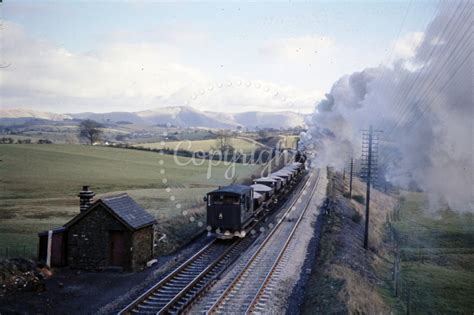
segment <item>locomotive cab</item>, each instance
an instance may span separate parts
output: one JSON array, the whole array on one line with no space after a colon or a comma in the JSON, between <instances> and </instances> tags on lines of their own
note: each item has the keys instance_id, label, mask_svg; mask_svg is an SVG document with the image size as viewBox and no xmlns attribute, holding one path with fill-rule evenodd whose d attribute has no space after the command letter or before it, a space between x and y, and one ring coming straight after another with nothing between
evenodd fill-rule
<instances>
[{"instance_id":1,"label":"locomotive cab","mask_svg":"<svg viewBox=\"0 0 474 315\"><path fill-rule=\"evenodd\" d=\"M231 185L213 191L207 194L206 200L207 204L207 226L209 231L213 231L231 236L243 233L245 226L250 223L254 210L254 193L252 187L241 185Z\"/></svg>"}]
</instances>

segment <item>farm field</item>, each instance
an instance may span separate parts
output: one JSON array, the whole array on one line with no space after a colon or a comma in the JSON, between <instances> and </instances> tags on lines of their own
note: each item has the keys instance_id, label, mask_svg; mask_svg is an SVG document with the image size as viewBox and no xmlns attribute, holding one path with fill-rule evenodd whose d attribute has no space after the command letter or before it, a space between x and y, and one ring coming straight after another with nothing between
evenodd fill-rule
<instances>
[{"instance_id":1,"label":"farm field","mask_svg":"<svg viewBox=\"0 0 474 315\"><path fill-rule=\"evenodd\" d=\"M218 140L214 139L209 139L205 140L195 140L189 141L185 140L181 141L170 141L151 143L141 143L134 146L155 149L159 149L168 148L173 150L178 148L196 152L197 151L203 151L207 152L214 148L218 147ZM229 138L228 143L238 150L242 150L242 152L250 152L257 149L262 148L262 146L254 142L249 141L245 139L237 138Z\"/></svg>"},{"instance_id":2,"label":"farm field","mask_svg":"<svg viewBox=\"0 0 474 315\"><path fill-rule=\"evenodd\" d=\"M36 249L37 240L36 233L43 230L62 225L79 212L79 203L77 194L83 185L90 185L92 190L100 196L124 192L129 193L137 202L156 216L163 224L162 226L166 234L180 234L171 228L176 228L175 219L179 218L183 223L182 227L194 232L203 213L202 200L204 193L220 185L228 184L231 180L225 178L225 174L230 166L222 164L209 168L209 160L197 160L203 163L198 166L191 163L185 166L176 164L173 156L144 151L77 145L16 145L0 145L0 257L5 254L5 248L9 247L9 254L33 253ZM238 181L250 177L257 167L239 164L234 164ZM182 163L189 161L181 156L178 161ZM186 217L181 214L187 209L191 209ZM191 223L191 214L196 214L196 220ZM210 168L210 178L206 176Z\"/></svg>"},{"instance_id":3,"label":"farm field","mask_svg":"<svg viewBox=\"0 0 474 315\"><path fill-rule=\"evenodd\" d=\"M405 309L409 300L410 313L446 314L450 313L469 314L474 311L474 301L472 297L474 293L474 216L470 213L459 213L448 210L439 211L435 213L426 213L427 201L425 194L409 192L403 194L399 217L393 224L398 236L401 255L401 289L402 299Z\"/></svg>"},{"instance_id":4,"label":"farm field","mask_svg":"<svg viewBox=\"0 0 474 315\"><path fill-rule=\"evenodd\" d=\"M298 140L299 140L299 136L295 135L284 135L286 136L282 136L282 140L281 143L283 147L288 148L296 148Z\"/></svg>"}]
</instances>

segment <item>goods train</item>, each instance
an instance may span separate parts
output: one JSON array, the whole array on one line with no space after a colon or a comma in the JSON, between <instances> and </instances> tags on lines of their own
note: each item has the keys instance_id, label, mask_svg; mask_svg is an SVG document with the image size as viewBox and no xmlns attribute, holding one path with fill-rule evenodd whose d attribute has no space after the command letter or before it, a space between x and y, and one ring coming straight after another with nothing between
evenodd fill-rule
<instances>
[{"instance_id":1,"label":"goods train","mask_svg":"<svg viewBox=\"0 0 474 315\"><path fill-rule=\"evenodd\" d=\"M214 233L218 239L227 239L238 237L242 238L246 236L248 228L253 221L263 216L265 211L272 203L276 203L279 197L285 196L295 184L305 170L305 166L306 156L298 152L294 161L281 169L265 177L254 179L252 185L234 185L226 186L210 192L203 198L207 205L207 229L209 233Z\"/></svg>"}]
</instances>

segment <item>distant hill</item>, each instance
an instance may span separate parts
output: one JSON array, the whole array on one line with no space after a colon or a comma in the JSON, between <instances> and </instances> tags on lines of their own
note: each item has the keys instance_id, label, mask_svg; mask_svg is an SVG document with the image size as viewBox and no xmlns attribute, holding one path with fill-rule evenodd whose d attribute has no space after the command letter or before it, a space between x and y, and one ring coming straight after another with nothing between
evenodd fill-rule
<instances>
[{"instance_id":1,"label":"distant hill","mask_svg":"<svg viewBox=\"0 0 474 315\"><path fill-rule=\"evenodd\" d=\"M125 121L136 124L146 124L136 113L126 112L120 112L100 113L84 112L86 113L73 114L69 114L75 119L90 119L101 122L123 122Z\"/></svg>"},{"instance_id":2,"label":"distant hill","mask_svg":"<svg viewBox=\"0 0 474 315\"><path fill-rule=\"evenodd\" d=\"M204 112L191 107L183 106L174 106L136 112L123 112L95 113L89 112L73 114L58 114L47 112L41 112L30 110L17 109L11 110L0 110L0 123L7 118L9 122L16 119L23 121L26 119L41 119L57 121L67 119L92 119L100 122L117 123L129 122L135 124L147 126L154 125L163 125L169 123L176 126L187 127L220 128L227 129L241 127L250 129L263 128L290 128L300 126L304 126L304 121L305 115L292 112L261 112L255 111L251 112L237 113Z\"/></svg>"},{"instance_id":3,"label":"distant hill","mask_svg":"<svg viewBox=\"0 0 474 315\"><path fill-rule=\"evenodd\" d=\"M253 112L231 113L205 112L208 114L220 120L231 121L239 125L254 129L255 127L264 128L290 128L298 126L304 126L304 121L305 115L287 111L277 112L263 112L251 111Z\"/></svg>"},{"instance_id":4,"label":"distant hill","mask_svg":"<svg viewBox=\"0 0 474 315\"><path fill-rule=\"evenodd\" d=\"M67 114L59 114L48 112L44 112L25 109L14 109L4 110L0 109L0 118L7 118L11 119L18 118L31 118L49 120L57 121L67 119L72 119L72 116Z\"/></svg>"},{"instance_id":5,"label":"distant hill","mask_svg":"<svg viewBox=\"0 0 474 315\"><path fill-rule=\"evenodd\" d=\"M237 123L230 121L222 121L215 117L206 113L190 107L184 106L177 106L173 107L167 107L134 113L149 124L163 124L170 123L177 126L186 127L224 128L233 128L238 126Z\"/></svg>"}]
</instances>

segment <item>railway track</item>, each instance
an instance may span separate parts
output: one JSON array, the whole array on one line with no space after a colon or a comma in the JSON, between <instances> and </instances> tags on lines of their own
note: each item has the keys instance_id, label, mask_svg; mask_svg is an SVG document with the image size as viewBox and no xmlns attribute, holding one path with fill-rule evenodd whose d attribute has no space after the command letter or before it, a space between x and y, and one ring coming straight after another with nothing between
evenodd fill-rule
<instances>
[{"instance_id":1,"label":"railway track","mask_svg":"<svg viewBox=\"0 0 474 315\"><path fill-rule=\"evenodd\" d=\"M178 267L168 275L128 305L118 313L119 315L132 314L173 314L180 313L187 309L203 292L216 282L225 269L238 259L242 253L246 250L256 238L248 237L243 239L236 239L224 241L216 239L212 241ZM297 187L295 192L299 196L308 183L308 179L305 179L304 184ZM289 212L298 200L296 197L293 201L287 201L290 205L285 204L283 208L289 208L285 214Z\"/></svg>"},{"instance_id":2,"label":"railway track","mask_svg":"<svg viewBox=\"0 0 474 315\"><path fill-rule=\"evenodd\" d=\"M224 241L215 239L186 261L117 314L167 314L178 313L187 307L190 302L199 294L206 289L225 268L229 264L239 256L239 253L247 247L251 241L250 239L240 239Z\"/></svg>"},{"instance_id":3,"label":"railway track","mask_svg":"<svg viewBox=\"0 0 474 315\"><path fill-rule=\"evenodd\" d=\"M317 186L319 179L319 173L314 181L314 186L303 191L300 197L307 196L304 205L299 214L289 214L296 209L293 204L278 222L274 229L270 232L261 244L233 278L231 282L227 284L224 290L206 312L208 314L225 314L230 313L245 314L249 314L255 311L260 312L264 311L265 301L272 289L271 281L275 275L281 271L281 266L287 259L287 249L305 213L309 206ZM296 222L293 224L288 224L291 222ZM294 201L297 205L298 200ZM310 190L309 195L307 190ZM303 201L299 199L300 203Z\"/></svg>"}]
</instances>

